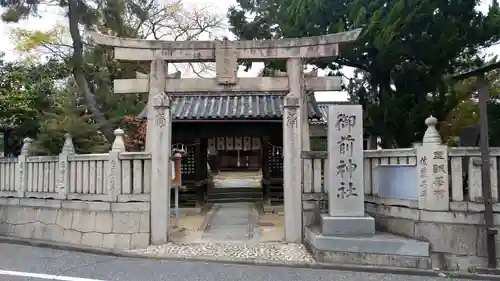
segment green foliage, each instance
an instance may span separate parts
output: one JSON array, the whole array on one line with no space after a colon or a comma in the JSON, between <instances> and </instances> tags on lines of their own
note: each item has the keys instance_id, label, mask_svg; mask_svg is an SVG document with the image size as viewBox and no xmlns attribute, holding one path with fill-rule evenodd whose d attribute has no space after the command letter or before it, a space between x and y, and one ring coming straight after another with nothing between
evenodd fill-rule
<instances>
[{"instance_id":1,"label":"green foliage","mask_svg":"<svg viewBox=\"0 0 500 281\"><path fill-rule=\"evenodd\" d=\"M48 154L55 155L59 153L64 141L64 134L70 133L73 137L76 150L80 153L103 152L109 150L109 145L103 138L102 134L98 133L98 127L92 119L85 107L79 101L79 94L71 88L62 87L68 80L69 71L63 62L52 60L44 63L6 62L0 59L0 130L7 133L11 147L3 148L10 153L18 154L23 138L28 137L35 139L33 150L36 154L44 155Z\"/></svg>"},{"instance_id":2,"label":"green foliage","mask_svg":"<svg viewBox=\"0 0 500 281\"><path fill-rule=\"evenodd\" d=\"M64 140L63 135L67 132L72 133L77 151L90 153L91 152L101 151L101 136L99 136L95 147L85 142L84 138L94 139L90 132L107 131L106 137L113 134L104 128L114 129L120 124L125 116L138 114L146 104L147 95L112 95L113 79L124 78L135 78L136 71L146 72L149 68L139 63L118 62L113 58L112 49L98 46L86 45L82 53L82 60L76 60L71 56L72 50L64 46L73 45L61 40L68 31L67 26L57 25L54 29L42 32L16 28L12 34L13 40L16 44L16 50L27 55L32 65L43 65L31 54L36 54L40 51L48 51L55 61L67 67L64 74L63 91L58 92L57 102L68 98L66 91L72 92L72 100L64 101L56 108L49 112L45 110L41 114L39 101L27 100L32 103L25 102L26 110L18 114L33 122L29 127L33 128L32 132L18 135L36 137L38 141L37 154L57 153ZM77 24L90 28L96 28L103 32L128 37L137 37L139 29L135 25L139 19L143 22L147 19L147 9L151 8L150 3L141 0L135 1L125 1L117 0L96 2L97 7L92 2L83 0L59 1L60 8L67 9L69 4L77 2L78 18L68 18L71 26L71 20L76 20ZM17 22L35 15L39 5L46 5L49 1L37 1L32 5L23 2L19 5L4 1L5 11L2 19L7 22ZM83 89L71 76L75 77L75 65L82 69L83 75L89 90ZM4 106L11 106L19 110L20 106L9 100ZM20 84L31 85L33 81L21 81ZM12 122L11 127L15 127L23 122ZM83 109L87 110L85 114L77 113ZM105 120L97 118L99 113L103 116ZM16 98L13 92L8 98ZM12 116L7 110L5 116ZM42 148L41 143L48 147ZM42 69L37 73L43 73ZM14 119L17 115L9 118ZM71 128L82 128L76 130Z\"/></svg>"},{"instance_id":3,"label":"green foliage","mask_svg":"<svg viewBox=\"0 0 500 281\"><path fill-rule=\"evenodd\" d=\"M53 61L49 61L42 65L35 65L27 63L17 62L6 62L0 59L0 130L4 132L8 132L9 137L14 138L9 141L14 147L11 149L18 150L21 145L21 140L25 137L33 137L37 135L39 128L39 122L38 118L53 107L55 82L67 75L67 69L60 63Z\"/></svg>"},{"instance_id":4,"label":"green foliage","mask_svg":"<svg viewBox=\"0 0 500 281\"><path fill-rule=\"evenodd\" d=\"M446 118L440 122L440 132L444 141L450 144L457 145L460 141L460 136L462 136L465 129L475 126L479 123L480 113L477 101L478 96L476 91L477 85L477 79L473 77L462 81L449 81L450 85L450 90L459 102L456 107L451 110ZM489 82L489 99L487 107L488 113L489 133L491 146L500 146L500 71L498 69L487 73L486 77ZM493 57L487 64L495 62L497 58Z\"/></svg>"},{"instance_id":5,"label":"green foliage","mask_svg":"<svg viewBox=\"0 0 500 281\"><path fill-rule=\"evenodd\" d=\"M341 66L357 67L361 74L349 88L352 100L361 103L365 111L365 130L372 135L382 136L384 147L392 146L407 147L413 142L420 140L425 129L424 120L431 114L442 121L461 100L452 94L444 76L468 68L480 49L499 41L500 37L500 13L498 2L494 0L487 15L480 14L475 8L479 1L473 0L398 0L394 1L374 0L284 0L268 1L238 0L239 7L232 7L228 14L233 33L239 38L252 39L311 36L338 32L362 27L363 31L356 43L349 46L343 45L340 56L328 61L313 61L317 66L335 71ZM283 67L283 65L266 65L270 67Z\"/></svg>"},{"instance_id":6,"label":"green foliage","mask_svg":"<svg viewBox=\"0 0 500 281\"><path fill-rule=\"evenodd\" d=\"M57 93L56 107L50 112L45 113L40 120L40 128L39 133L32 145L32 152L37 155L55 155L59 154L64 143L66 133L69 133L72 137L76 153L80 154L97 153L104 153L109 151L110 145L105 138L99 131L99 126L95 124L85 107L79 106L74 92L64 90Z\"/></svg>"},{"instance_id":7,"label":"green foliage","mask_svg":"<svg viewBox=\"0 0 500 281\"><path fill-rule=\"evenodd\" d=\"M38 1L0 1L0 5L3 9L2 20L6 22L17 22L37 15L37 9L41 6L58 6L66 13L67 25L58 25L54 29L43 32L16 28L12 35L17 50L27 57L29 61L44 65L37 59L42 51L67 67L62 89L56 93L57 97L53 102L71 93L72 97L71 102L63 103L52 110L42 110L43 114L35 110L31 116L34 124L31 128L37 128L29 135L38 138L38 153L53 153L58 152L63 140L62 135L67 132L72 132L77 150L90 152L94 149L100 150L101 135L91 134L100 131L110 143L113 139L113 130L122 124L125 117L137 115L145 106L148 95L113 95L113 79L136 78L136 72L149 73L150 66L141 62L119 62L114 59L112 48L94 45L88 37L87 31L97 31L104 34L131 38L160 37L167 36L176 40L195 40L217 29L222 22L217 13L212 13L207 9L196 7L191 11L184 9L180 0L171 1L167 4L160 1L125 0L64 0L60 1L40 0ZM142 147L144 131L129 134L137 137L137 140L131 140L135 147ZM96 148L83 142L84 138L97 138ZM35 102L24 105L27 109L39 109L39 104ZM8 101L9 105L19 108L13 101ZM10 99L16 99L13 91ZM19 121L11 126L17 128ZM72 125L79 129L73 132ZM42 149L42 143L48 147ZM84 108L86 113L79 112ZM137 130L143 127L136 125Z\"/></svg>"}]
</instances>

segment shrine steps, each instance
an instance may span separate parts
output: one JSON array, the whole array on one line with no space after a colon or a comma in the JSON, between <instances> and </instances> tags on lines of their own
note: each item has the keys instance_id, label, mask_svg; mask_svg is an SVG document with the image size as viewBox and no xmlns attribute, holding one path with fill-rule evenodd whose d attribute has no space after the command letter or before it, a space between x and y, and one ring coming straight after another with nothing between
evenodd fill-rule
<instances>
[{"instance_id":1,"label":"shrine steps","mask_svg":"<svg viewBox=\"0 0 500 281\"><path fill-rule=\"evenodd\" d=\"M427 269L431 269L430 245L428 242L411 239L387 233L378 232L374 235L362 236L325 236L321 234L320 226L313 225L305 228L305 242L306 246L313 255L317 261L329 263L365 265L396 267Z\"/></svg>"},{"instance_id":2,"label":"shrine steps","mask_svg":"<svg viewBox=\"0 0 500 281\"><path fill-rule=\"evenodd\" d=\"M240 187L233 187L235 188L228 187L230 188L215 188L208 190L207 195L207 203L223 203L246 202L260 202L263 198L262 188L256 188L246 187L248 188Z\"/></svg>"}]
</instances>

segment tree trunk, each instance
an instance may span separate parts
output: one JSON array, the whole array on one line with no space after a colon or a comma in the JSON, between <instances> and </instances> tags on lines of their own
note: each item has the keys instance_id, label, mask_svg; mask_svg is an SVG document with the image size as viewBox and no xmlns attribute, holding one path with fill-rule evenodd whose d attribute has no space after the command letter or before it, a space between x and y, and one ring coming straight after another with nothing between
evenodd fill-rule
<instances>
[{"instance_id":1,"label":"tree trunk","mask_svg":"<svg viewBox=\"0 0 500 281\"><path fill-rule=\"evenodd\" d=\"M394 144L394 135L397 131L393 130L393 125L391 122L391 114L390 110L392 95L390 87L390 75L388 72L384 72L380 71L376 78L378 83L380 104L383 110L383 126L381 127L382 131L382 148L387 149L393 148Z\"/></svg>"},{"instance_id":2,"label":"tree trunk","mask_svg":"<svg viewBox=\"0 0 500 281\"><path fill-rule=\"evenodd\" d=\"M96 99L94 95L91 91L87 83L87 80L85 76L83 67L84 63L83 54L83 43L79 28L79 14L78 10L79 0L68 0L68 7L69 29L73 44L73 53L72 58L73 70L72 70L75 81L84 97L87 106L93 115L93 117L100 127L101 131L110 144L114 141L113 129L103 113L98 109Z\"/></svg>"}]
</instances>

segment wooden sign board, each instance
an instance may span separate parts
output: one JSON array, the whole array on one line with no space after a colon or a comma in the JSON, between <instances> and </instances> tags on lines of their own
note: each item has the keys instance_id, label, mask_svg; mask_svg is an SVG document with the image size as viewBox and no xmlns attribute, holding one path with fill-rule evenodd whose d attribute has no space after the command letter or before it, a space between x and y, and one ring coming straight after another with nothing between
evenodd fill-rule
<instances>
[{"instance_id":1,"label":"wooden sign board","mask_svg":"<svg viewBox=\"0 0 500 281\"><path fill-rule=\"evenodd\" d=\"M173 188L177 188L181 187L182 183L181 170L181 158L179 157L180 158L176 158L172 161L171 162L171 177L172 183L171 187Z\"/></svg>"}]
</instances>

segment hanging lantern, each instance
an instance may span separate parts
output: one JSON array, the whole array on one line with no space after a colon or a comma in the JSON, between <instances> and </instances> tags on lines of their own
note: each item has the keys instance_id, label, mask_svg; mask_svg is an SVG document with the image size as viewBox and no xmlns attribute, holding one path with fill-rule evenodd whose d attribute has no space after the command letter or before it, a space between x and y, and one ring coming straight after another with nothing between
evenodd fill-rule
<instances>
[{"instance_id":1,"label":"hanging lantern","mask_svg":"<svg viewBox=\"0 0 500 281\"><path fill-rule=\"evenodd\" d=\"M172 154L178 152L182 154L182 155L186 155L187 153L187 146L182 143L177 143L172 145Z\"/></svg>"}]
</instances>

